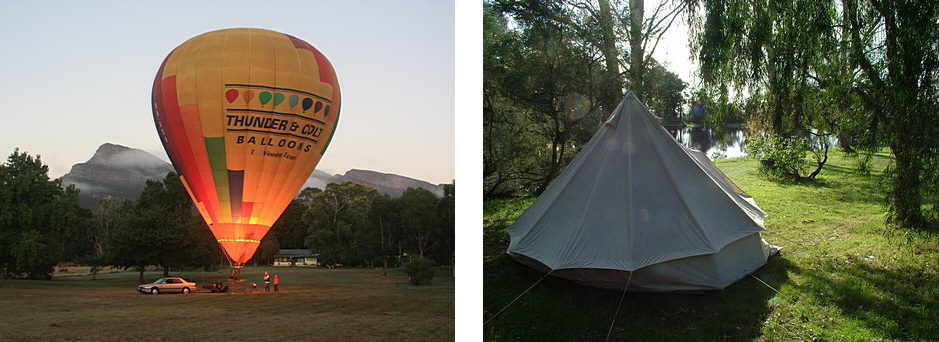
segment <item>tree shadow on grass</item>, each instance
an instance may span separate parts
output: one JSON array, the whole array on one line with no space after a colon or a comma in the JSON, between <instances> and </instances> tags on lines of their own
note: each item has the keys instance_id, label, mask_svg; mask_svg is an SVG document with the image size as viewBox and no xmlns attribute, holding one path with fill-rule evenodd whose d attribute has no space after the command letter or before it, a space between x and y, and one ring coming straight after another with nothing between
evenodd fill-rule
<instances>
[{"instance_id":1,"label":"tree shadow on grass","mask_svg":"<svg viewBox=\"0 0 939 342\"><path fill-rule=\"evenodd\" d=\"M873 173L869 176L859 174L856 169L833 165L827 165L816 179L807 179L774 178L767 176L762 177L784 188L792 187L819 191L834 192L840 201L864 203L882 203L884 199L883 194L888 190L883 188L878 180L879 173Z\"/></svg>"},{"instance_id":2,"label":"tree shadow on grass","mask_svg":"<svg viewBox=\"0 0 939 342\"><path fill-rule=\"evenodd\" d=\"M816 178L812 179L804 178L799 179L791 178L782 178L764 174L759 175L762 179L770 181L778 185L785 187L795 186L815 188L831 188L832 184L825 178Z\"/></svg>"},{"instance_id":3,"label":"tree shadow on grass","mask_svg":"<svg viewBox=\"0 0 939 342\"><path fill-rule=\"evenodd\" d=\"M623 299L623 292L593 288L543 274L518 263L506 254L490 259L484 266L484 308L483 321L493 319L483 326L485 340L605 340L609 331L611 340L718 340L731 339L750 340L760 336L762 323L771 311L770 301L777 293L749 275L724 290L697 294L664 294L628 292ZM787 281L788 275L796 266L779 256L773 256L765 266L753 274L774 288ZM542 281L510 306L505 306L544 276ZM622 297L623 303L611 330L611 324ZM503 311L493 318L504 307Z\"/></svg>"},{"instance_id":4,"label":"tree shadow on grass","mask_svg":"<svg viewBox=\"0 0 939 342\"><path fill-rule=\"evenodd\" d=\"M933 270L909 267L894 269L885 269L872 266L862 258L850 257L846 260L829 262L816 269L803 269L799 275L804 279L798 287L800 292L811 296L821 304L837 306L844 315L858 321L868 328L877 332L882 336L903 340L914 340L926 338L936 338L939 333L939 322L936 321L939 308L939 275Z\"/></svg>"},{"instance_id":5,"label":"tree shadow on grass","mask_svg":"<svg viewBox=\"0 0 939 342\"><path fill-rule=\"evenodd\" d=\"M848 167L837 165L832 164L830 165L826 165L820 174L820 175L833 173L842 175L847 176L864 176L857 168L853 167ZM871 176L876 176L880 174L880 171L871 170Z\"/></svg>"},{"instance_id":6,"label":"tree shadow on grass","mask_svg":"<svg viewBox=\"0 0 939 342\"><path fill-rule=\"evenodd\" d=\"M864 175L859 173L857 169L844 167L836 165L826 166L826 169L822 172L828 174L825 176L835 176L835 179L846 180L857 179L852 182L841 182L832 185L838 193L842 201L873 202L883 202L884 198L883 195L888 189L884 188L880 183L880 177L882 172L872 170L870 175Z\"/></svg>"}]
</instances>

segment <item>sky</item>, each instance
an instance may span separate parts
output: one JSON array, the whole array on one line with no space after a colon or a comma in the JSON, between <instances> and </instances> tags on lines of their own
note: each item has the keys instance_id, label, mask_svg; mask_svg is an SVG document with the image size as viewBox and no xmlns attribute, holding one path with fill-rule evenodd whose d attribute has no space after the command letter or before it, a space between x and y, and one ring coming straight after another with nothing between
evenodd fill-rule
<instances>
[{"instance_id":1,"label":"sky","mask_svg":"<svg viewBox=\"0 0 939 342\"><path fill-rule=\"evenodd\" d=\"M48 164L50 177L57 178L68 172L73 164L88 161L99 145L108 142L144 150L169 162L155 128L150 101L154 76L167 54L187 40L203 33L224 28L247 27L263 28L286 33L309 42L331 61L341 86L342 111L337 131L317 169L334 174L357 168L398 174L438 184L455 180L455 65L454 3L449 1L177 1L152 2L132 1L39 1L21 2L0 0L0 48L0 152L5 160L17 147Z\"/></svg>"},{"instance_id":2,"label":"sky","mask_svg":"<svg viewBox=\"0 0 939 342\"><path fill-rule=\"evenodd\" d=\"M691 51L688 45L688 27L685 21L682 17L677 17L669 29L663 35L658 45L653 53L653 57L658 61L664 65L666 69L674 73L687 83L689 88L697 86L700 81L696 74L698 67L697 61L691 59ZM646 15L651 15L658 1L650 1L645 3L644 9Z\"/></svg>"}]
</instances>

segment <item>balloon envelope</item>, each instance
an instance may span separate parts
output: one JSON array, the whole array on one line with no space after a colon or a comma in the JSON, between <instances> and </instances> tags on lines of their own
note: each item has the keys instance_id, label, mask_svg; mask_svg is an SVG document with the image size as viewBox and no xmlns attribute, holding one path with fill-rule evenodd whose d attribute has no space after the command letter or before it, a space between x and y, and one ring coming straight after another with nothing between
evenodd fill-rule
<instances>
[{"instance_id":1,"label":"balloon envelope","mask_svg":"<svg viewBox=\"0 0 939 342\"><path fill-rule=\"evenodd\" d=\"M335 71L325 56L308 43L290 35L263 29L238 28L208 32L184 42L167 56L156 75L152 92L153 115L157 129L167 153L200 214L233 262L242 264L251 258L261 240L312 172L331 141L339 116L339 109L329 113L306 111L296 104L298 100L305 103L319 100L340 109L340 93ZM290 96L292 105L277 100Z\"/></svg>"}]
</instances>

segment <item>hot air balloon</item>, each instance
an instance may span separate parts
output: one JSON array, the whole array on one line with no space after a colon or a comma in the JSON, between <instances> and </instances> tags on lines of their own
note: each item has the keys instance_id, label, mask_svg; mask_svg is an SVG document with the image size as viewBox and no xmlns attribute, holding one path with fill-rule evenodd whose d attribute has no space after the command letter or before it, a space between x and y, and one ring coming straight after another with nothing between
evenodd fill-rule
<instances>
[{"instance_id":1,"label":"hot air balloon","mask_svg":"<svg viewBox=\"0 0 939 342\"><path fill-rule=\"evenodd\" d=\"M312 172L332 140L340 113L340 89L333 66L322 53L305 41L290 35L263 29L237 28L208 32L190 39L168 54L156 75L152 91L152 104L154 121L165 150L201 215L227 255L235 274L255 252L261 240L299 190Z\"/></svg>"}]
</instances>

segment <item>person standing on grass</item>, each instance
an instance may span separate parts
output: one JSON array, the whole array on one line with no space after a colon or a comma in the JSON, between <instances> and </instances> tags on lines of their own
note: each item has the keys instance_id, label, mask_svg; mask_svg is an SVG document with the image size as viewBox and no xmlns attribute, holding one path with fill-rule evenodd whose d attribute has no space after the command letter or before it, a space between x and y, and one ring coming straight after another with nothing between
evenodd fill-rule
<instances>
[{"instance_id":1,"label":"person standing on grass","mask_svg":"<svg viewBox=\"0 0 939 342\"><path fill-rule=\"evenodd\" d=\"M274 279L274 290L275 292L279 292L278 286L279 284L279 278L277 274L275 274Z\"/></svg>"},{"instance_id":2,"label":"person standing on grass","mask_svg":"<svg viewBox=\"0 0 939 342\"><path fill-rule=\"evenodd\" d=\"M264 279L265 285L265 292L270 292L270 277L268 273L268 272L265 271Z\"/></svg>"}]
</instances>

